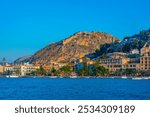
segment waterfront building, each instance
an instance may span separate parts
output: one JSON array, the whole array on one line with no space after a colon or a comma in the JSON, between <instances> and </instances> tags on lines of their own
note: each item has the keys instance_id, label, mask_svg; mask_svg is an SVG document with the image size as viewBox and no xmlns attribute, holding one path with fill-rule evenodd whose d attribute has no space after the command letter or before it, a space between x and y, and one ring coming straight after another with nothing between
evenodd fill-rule
<instances>
[{"instance_id":1,"label":"waterfront building","mask_svg":"<svg viewBox=\"0 0 150 117\"><path fill-rule=\"evenodd\" d=\"M100 59L100 64L110 71L116 71L122 69L122 65L126 65L129 60L128 58L108 58L104 59Z\"/></svg>"},{"instance_id":2,"label":"waterfront building","mask_svg":"<svg viewBox=\"0 0 150 117\"><path fill-rule=\"evenodd\" d=\"M4 66L0 65L0 74L10 74L13 70L13 65L6 63Z\"/></svg>"},{"instance_id":3,"label":"waterfront building","mask_svg":"<svg viewBox=\"0 0 150 117\"><path fill-rule=\"evenodd\" d=\"M89 59L91 58L83 57L85 58L81 58L76 62L75 67L76 70L80 70L84 68L84 67L86 64L89 69L93 69L94 65L93 67L94 62Z\"/></svg>"},{"instance_id":4,"label":"waterfront building","mask_svg":"<svg viewBox=\"0 0 150 117\"><path fill-rule=\"evenodd\" d=\"M150 41L146 43L143 47L142 49L141 47L141 56L150 56Z\"/></svg>"},{"instance_id":5,"label":"waterfront building","mask_svg":"<svg viewBox=\"0 0 150 117\"><path fill-rule=\"evenodd\" d=\"M120 52L119 52L115 52L113 53L109 53L105 56L108 58L100 58L100 64L110 71L114 71L112 72L117 71L123 68L122 67L122 66L127 64L130 60L129 58L125 58L125 56L128 54Z\"/></svg>"},{"instance_id":6,"label":"waterfront building","mask_svg":"<svg viewBox=\"0 0 150 117\"><path fill-rule=\"evenodd\" d=\"M122 66L122 69L130 69L138 71L140 70L140 55L138 54L130 54L126 57L130 59L129 60L127 64Z\"/></svg>"},{"instance_id":7,"label":"waterfront building","mask_svg":"<svg viewBox=\"0 0 150 117\"><path fill-rule=\"evenodd\" d=\"M8 73L6 72L12 72L13 70L13 65L6 63L6 65L4 67L4 72Z\"/></svg>"},{"instance_id":8,"label":"waterfront building","mask_svg":"<svg viewBox=\"0 0 150 117\"><path fill-rule=\"evenodd\" d=\"M146 71L150 70L150 56L143 56L140 58L140 62L141 70Z\"/></svg>"},{"instance_id":9,"label":"waterfront building","mask_svg":"<svg viewBox=\"0 0 150 117\"><path fill-rule=\"evenodd\" d=\"M100 64L110 71L114 71L113 72L125 69L127 69L140 70L140 57L138 55L134 56L129 56L128 54L119 52L113 52L115 53L110 53L106 55L108 57L106 58L100 58Z\"/></svg>"},{"instance_id":10,"label":"waterfront building","mask_svg":"<svg viewBox=\"0 0 150 117\"><path fill-rule=\"evenodd\" d=\"M122 65L122 69L130 69L139 71L140 69L140 63L127 63L129 64Z\"/></svg>"},{"instance_id":11,"label":"waterfront building","mask_svg":"<svg viewBox=\"0 0 150 117\"><path fill-rule=\"evenodd\" d=\"M39 66L36 66L32 64L26 63L22 64L20 64L14 65L13 70L16 75L24 76L30 74L40 68Z\"/></svg>"},{"instance_id":12,"label":"waterfront building","mask_svg":"<svg viewBox=\"0 0 150 117\"><path fill-rule=\"evenodd\" d=\"M3 72L3 68L4 69L2 65L0 65L0 74L4 73Z\"/></svg>"},{"instance_id":13,"label":"waterfront building","mask_svg":"<svg viewBox=\"0 0 150 117\"><path fill-rule=\"evenodd\" d=\"M150 42L147 42L141 50L140 64L141 70L144 71L150 71Z\"/></svg>"}]
</instances>

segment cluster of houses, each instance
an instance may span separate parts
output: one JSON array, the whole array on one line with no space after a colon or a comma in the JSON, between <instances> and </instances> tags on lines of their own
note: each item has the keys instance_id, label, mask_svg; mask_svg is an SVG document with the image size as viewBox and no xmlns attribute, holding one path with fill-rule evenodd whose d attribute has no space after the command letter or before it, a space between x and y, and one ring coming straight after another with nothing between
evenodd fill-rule
<instances>
[{"instance_id":1,"label":"cluster of houses","mask_svg":"<svg viewBox=\"0 0 150 117\"><path fill-rule=\"evenodd\" d=\"M73 67L77 70L83 69L85 62L90 70L91 69L92 69L95 60L98 60L101 66L103 66L107 69L112 72L116 72L118 70L128 69L132 69L138 71L150 71L150 42L147 42L141 50L135 49L130 52L131 53L116 52L112 53L108 53L105 57L101 57L97 58L93 60L92 60L89 58L82 58L77 61L73 64ZM0 65L0 74L13 74L21 76L25 76L30 74L34 71L35 71L40 68L40 65L35 64L31 64L27 63L19 64L14 65L5 63L6 64ZM49 71L52 67L56 69L62 68L60 67L67 65L63 63L62 64L58 63L51 63L51 65L43 65L43 68L47 71Z\"/></svg>"},{"instance_id":2,"label":"cluster of houses","mask_svg":"<svg viewBox=\"0 0 150 117\"><path fill-rule=\"evenodd\" d=\"M34 71L36 71L36 69L39 69L39 66L36 66L32 64L26 63L13 65L11 64L6 63L2 65L0 65L0 74L6 75L10 75L25 76L30 74Z\"/></svg>"}]
</instances>

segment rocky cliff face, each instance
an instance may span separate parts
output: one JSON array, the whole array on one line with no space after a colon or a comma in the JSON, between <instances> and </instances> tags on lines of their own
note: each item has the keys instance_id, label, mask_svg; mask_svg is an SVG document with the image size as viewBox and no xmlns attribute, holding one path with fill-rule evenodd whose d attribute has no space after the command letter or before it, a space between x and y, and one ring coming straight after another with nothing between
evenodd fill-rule
<instances>
[{"instance_id":1,"label":"rocky cliff face","mask_svg":"<svg viewBox=\"0 0 150 117\"><path fill-rule=\"evenodd\" d=\"M31 57L29 61L33 63L43 64L47 64L55 62L60 63L66 63L71 62L78 59L83 57L88 54L91 53L95 52L96 50L100 48L100 46L107 43L110 43L115 42L120 40L110 35L105 33L95 32L88 33L84 32L79 32L68 38L59 42L53 43L44 48L37 52Z\"/></svg>"}]
</instances>

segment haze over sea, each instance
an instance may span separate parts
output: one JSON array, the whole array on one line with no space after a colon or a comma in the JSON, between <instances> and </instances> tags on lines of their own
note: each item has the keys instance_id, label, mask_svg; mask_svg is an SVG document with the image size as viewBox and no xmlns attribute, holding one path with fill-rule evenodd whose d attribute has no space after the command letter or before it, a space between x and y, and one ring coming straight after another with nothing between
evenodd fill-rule
<instances>
[{"instance_id":1,"label":"haze over sea","mask_svg":"<svg viewBox=\"0 0 150 117\"><path fill-rule=\"evenodd\" d=\"M74 79L64 78L60 79L56 78L57 79L39 78L29 78L11 79L1 78L0 81L0 99L3 100L149 100L150 98L150 80L141 80L121 79L95 79L97 78L88 79L82 78L78 79Z\"/></svg>"}]
</instances>

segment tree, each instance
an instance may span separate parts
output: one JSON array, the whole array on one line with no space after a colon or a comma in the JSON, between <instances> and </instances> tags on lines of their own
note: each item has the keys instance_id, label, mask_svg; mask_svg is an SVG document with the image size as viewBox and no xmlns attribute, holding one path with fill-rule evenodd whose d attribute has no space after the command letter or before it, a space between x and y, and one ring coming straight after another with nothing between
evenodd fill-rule
<instances>
[{"instance_id":1,"label":"tree","mask_svg":"<svg viewBox=\"0 0 150 117\"><path fill-rule=\"evenodd\" d=\"M61 67L59 70L59 74L62 76L69 76L70 75L72 71L72 67L69 65L68 65Z\"/></svg>"},{"instance_id":2,"label":"tree","mask_svg":"<svg viewBox=\"0 0 150 117\"><path fill-rule=\"evenodd\" d=\"M100 61L96 60L94 63L94 74L97 76L102 76L100 75L104 76L109 74L109 71L104 67L100 65Z\"/></svg>"},{"instance_id":3,"label":"tree","mask_svg":"<svg viewBox=\"0 0 150 117\"><path fill-rule=\"evenodd\" d=\"M93 74L93 70L89 68L87 63L83 63L83 68L77 71L77 74L80 76L92 76Z\"/></svg>"},{"instance_id":4,"label":"tree","mask_svg":"<svg viewBox=\"0 0 150 117\"><path fill-rule=\"evenodd\" d=\"M127 75L134 75L138 72L134 69L126 69L122 71L122 74Z\"/></svg>"},{"instance_id":5,"label":"tree","mask_svg":"<svg viewBox=\"0 0 150 117\"><path fill-rule=\"evenodd\" d=\"M21 71L20 70L17 70L15 71L16 75L19 75L17 76L21 75Z\"/></svg>"},{"instance_id":6,"label":"tree","mask_svg":"<svg viewBox=\"0 0 150 117\"><path fill-rule=\"evenodd\" d=\"M51 75L53 76L57 75L57 71L53 66L50 72Z\"/></svg>"},{"instance_id":7,"label":"tree","mask_svg":"<svg viewBox=\"0 0 150 117\"><path fill-rule=\"evenodd\" d=\"M104 53L103 52L102 58L105 59L107 58L107 55Z\"/></svg>"},{"instance_id":8,"label":"tree","mask_svg":"<svg viewBox=\"0 0 150 117\"><path fill-rule=\"evenodd\" d=\"M46 75L47 72L46 71L43 67L44 66L40 66L40 68L38 69L36 69L35 73L37 74L35 75L40 75L41 76Z\"/></svg>"},{"instance_id":9,"label":"tree","mask_svg":"<svg viewBox=\"0 0 150 117\"><path fill-rule=\"evenodd\" d=\"M105 67L101 66L100 66L96 68L95 71L96 76L102 76L100 75L104 76L109 74L109 72Z\"/></svg>"}]
</instances>

